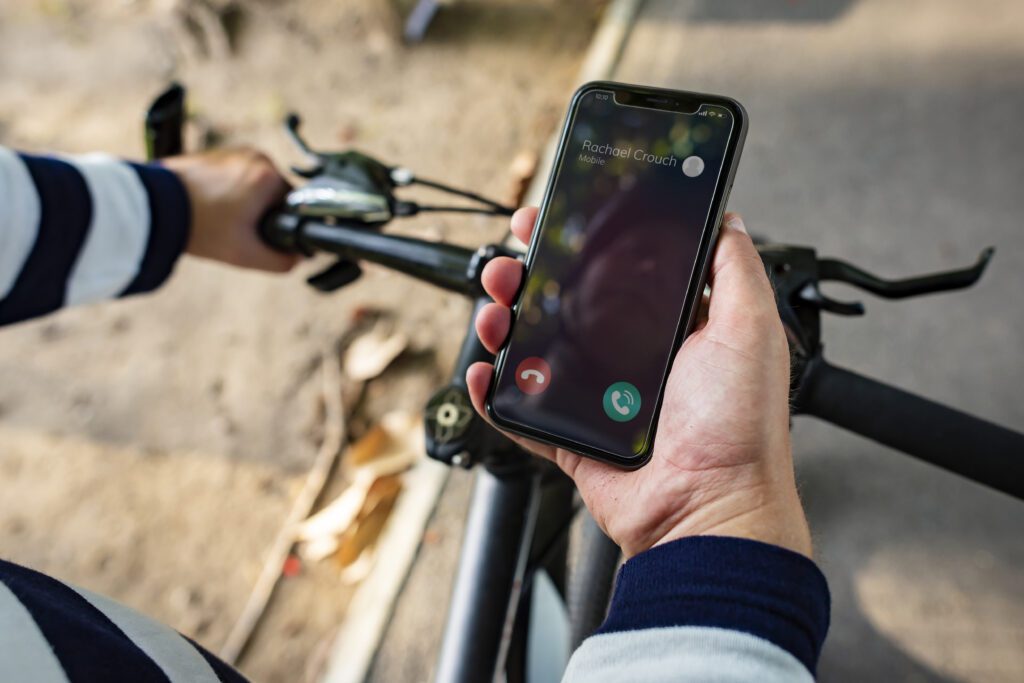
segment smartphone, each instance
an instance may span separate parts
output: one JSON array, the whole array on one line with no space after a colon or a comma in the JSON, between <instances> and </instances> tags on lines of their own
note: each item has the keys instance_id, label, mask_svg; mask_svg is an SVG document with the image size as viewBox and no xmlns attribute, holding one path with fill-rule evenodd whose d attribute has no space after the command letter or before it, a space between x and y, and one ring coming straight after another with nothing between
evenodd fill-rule
<instances>
[{"instance_id":1,"label":"smartphone","mask_svg":"<svg viewBox=\"0 0 1024 683\"><path fill-rule=\"evenodd\" d=\"M745 138L748 118L741 104L727 97L606 82L591 82L578 89L571 102L536 226L525 260L525 277L512 309L511 332L496 358L495 375L485 406L490 417L500 428L626 468L638 468L650 459L665 383L676 352L695 323L719 226Z\"/></svg>"}]
</instances>

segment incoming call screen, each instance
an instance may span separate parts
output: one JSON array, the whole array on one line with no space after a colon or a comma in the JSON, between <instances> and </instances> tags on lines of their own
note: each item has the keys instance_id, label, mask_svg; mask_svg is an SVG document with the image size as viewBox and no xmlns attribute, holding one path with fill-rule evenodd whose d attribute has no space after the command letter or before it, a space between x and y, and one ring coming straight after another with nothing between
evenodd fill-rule
<instances>
[{"instance_id":1,"label":"incoming call screen","mask_svg":"<svg viewBox=\"0 0 1024 683\"><path fill-rule=\"evenodd\" d=\"M689 114L617 104L611 92L590 91L579 99L548 206L535 236L534 256L516 316L502 372L497 379L492 404L498 417L625 457L643 451L651 425L661 383L669 364L688 286L734 124L727 108L706 105Z\"/></svg>"}]
</instances>

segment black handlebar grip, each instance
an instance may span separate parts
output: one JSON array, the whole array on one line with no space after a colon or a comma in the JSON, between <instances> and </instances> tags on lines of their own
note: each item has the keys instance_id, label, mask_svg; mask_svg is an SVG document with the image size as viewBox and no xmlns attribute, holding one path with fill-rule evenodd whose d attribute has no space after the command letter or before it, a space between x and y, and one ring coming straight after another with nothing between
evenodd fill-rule
<instances>
[{"instance_id":1,"label":"black handlebar grip","mask_svg":"<svg viewBox=\"0 0 1024 683\"><path fill-rule=\"evenodd\" d=\"M819 358L813 361L797 399L799 410L945 469L1020 499L1024 499L1024 435L987 421L830 364Z\"/></svg>"},{"instance_id":2,"label":"black handlebar grip","mask_svg":"<svg viewBox=\"0 0 1024 683\"><path fill-rule=\"evenodd\" d=\"M268 211L259 222L258 228L259 234L264 243L278 251L289 253L294 253L303 251L299 238L300 219L293 214L287 213L280 207L275 207Z\"/></svg>"}]
</instances>

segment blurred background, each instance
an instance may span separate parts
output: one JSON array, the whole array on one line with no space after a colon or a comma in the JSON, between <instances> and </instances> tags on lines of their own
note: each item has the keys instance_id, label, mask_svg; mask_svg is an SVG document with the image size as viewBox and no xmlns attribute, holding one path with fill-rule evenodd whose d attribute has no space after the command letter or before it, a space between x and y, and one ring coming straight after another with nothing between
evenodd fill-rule
<instances>
[{"instance_id":1,"label":"blurred background","mask_svg":"<svg viewBox=\"0 0 1024 683\"><path fill-rule=\"evenodd\" d=\"M615 6L630 5L631 21L606 63L614 80L733 95L750 110L751 130L731 201L755 232L780 242L807 244L891 277L967 265L988 244L998 248L986 277L971 290L904 302L868 301L866 318L827 319L824 336L830 360L1018 429L1023 428L1024 271L1024 5L1012 0L746 0L449 0L439 8L416 43L402 39L414 3L385 0L5 0L0 6L0 144L28 150L143 155L142 112L172 78L190 87L191 145L258 145L283 166L303 163L280 129L286 111L299 111L314 147L359 149L422 174L511 202L546 168L538 159L561 118L593 40ZM321 262L279 279L185 259L164 289L153 296L71 311L2 331L0 344L0 555L126 602L218 651L235 623L325 437L324 358L343 358L344 440L368 449L385 413L414 413L446 378L469 317L465 301L376 268L335 296L317 295L302 282ZM793 426L799 481L833 596L833 623L819 675L826 681L1018 681L1024 679L1024 545L1021 504L821 423L799 418ZM360 619L347 608L361 581L372 572L373 528L321 561L293 554L239 666L257 681L320 680L340 624ZM416 542L422 544L369 675L376 681L429 681L472 477L453 471ZM402 232L474 245L501 239L507 227L501 219L428 217L411 220ZM321 499L328 502L352 481L344 461ZM383 359L361 349L393 348ZM836 287L839 299L863 296Z\"/></svg>"}]
</instances>

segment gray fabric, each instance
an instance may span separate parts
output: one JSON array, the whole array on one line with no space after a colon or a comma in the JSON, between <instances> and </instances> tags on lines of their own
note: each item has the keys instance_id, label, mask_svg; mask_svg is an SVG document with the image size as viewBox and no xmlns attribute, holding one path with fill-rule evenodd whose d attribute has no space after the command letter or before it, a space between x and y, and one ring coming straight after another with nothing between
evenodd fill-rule
<instances>
[{"instance_id":1,"label":"gray fabric","mask_svg":"<svg viewBox=\"0 0 1024 683\"><path fill-rule=\"evenodd\" d=\"M137 173L127 164L108 156L94 155L62 158L81 174L88 188L92 201L91 221L88 233L69 276L66 286L66 306L75 306L116 297L135 279L146 253L151 225L149 197Z\"/></svg>"},{"instance_id":2,"label":"gray fabric","mask_svg":"<svg viewBox=\"0 0 1024 683\"><path fill-rule=\"evenodd\" d=\"M108 618L137 646L159 666L172 683L220 683L220 679L196 648L177 632L130 609L110 599L76 587L69 586ZM0 676L0 681L8 680Z\"/></svg>"},{"instance_id":3,"label":"gray fabric","mask_svg":"<svg viewBox=\"0 0 1024 683\"><path fill-rule=\"evenodd\" d=\"M13 287L33 247L37 236L41 212L40 199L28 169L13 151L0 147L0 300L4 299Z\"/></svg>"},{"instance_id":4,"label":"gray fabric","mask_svg":"<svg viewBox=\"0 0 1024 683\"><path fill-rule=\"evenodd\" d=\"M34 683L68 683L68 679L61 665L45 637L26 608L2 581L0 581L0 681L30 681Z\"/></svg>"},{"instance_id":5,"label":"gray fabric","mask_svg":"<svg viewBox=\"0 0 1024 683\"><path fill-rule=\"evenodd\" d=\"M791 654L766 640L741 632L709 627L668 627L597 635L588 638L572 656L562 683L673 683L684 682L707 683L814 683L810 672Z\"/></svg>"}]
</instances>

